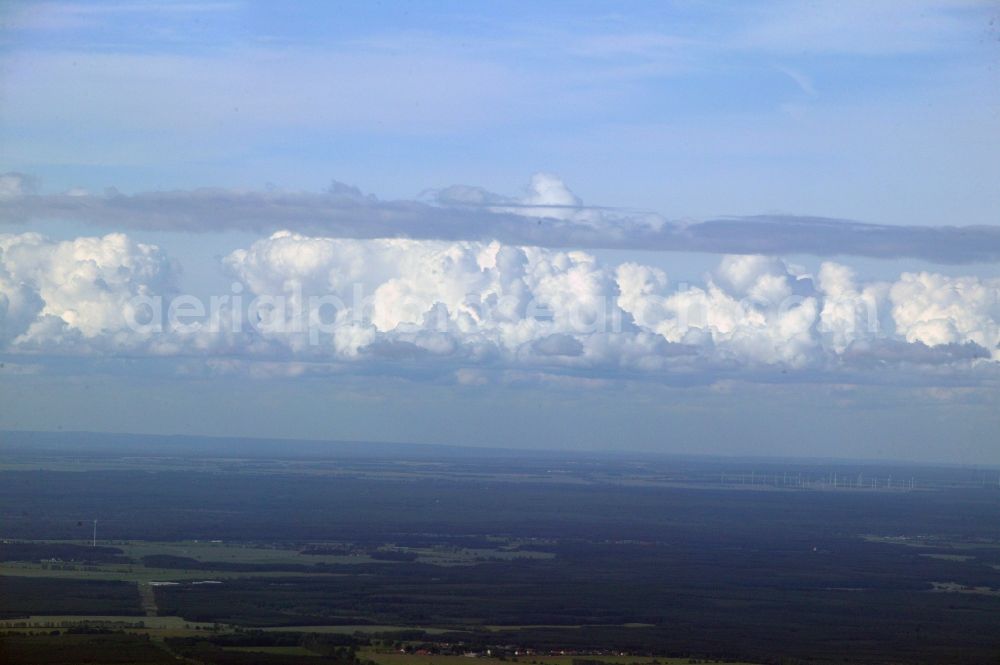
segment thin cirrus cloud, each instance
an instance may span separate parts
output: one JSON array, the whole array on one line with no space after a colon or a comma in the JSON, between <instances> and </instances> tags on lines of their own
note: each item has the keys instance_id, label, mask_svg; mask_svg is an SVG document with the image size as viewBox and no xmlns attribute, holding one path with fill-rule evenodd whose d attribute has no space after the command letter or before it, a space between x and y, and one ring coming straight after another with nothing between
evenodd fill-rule
<instances>
[{"instance_id":1,"label":"thin cirrus cloud","mask_svg":"<svg viewBox=\"0 0 1000 665\"><path fill-rule=\"evenodd\" d=\"M586 206L555 176L536 173L523 197L504 197L477 187L455 186L427 192L421 200L382 200L336 182L325 192L208 189L145 192L126 196L113 190L99 196L78 190L57 194L33 194L27 175L10 173L0 176L0 223L14 224L51 219L83 222L106 228L190 232L242 230L268 234L284 228L311 235L363 239L398 237L431 240L499 241L506 244L558 248L688 251L727 254L810 254L820 256L849 255L880 258L910 258L945 264L1000 261L1000 226L946 226L888 225L809 216L765 215L720 218L681 224L654 213Z\"/></svg>"}]
</instances>

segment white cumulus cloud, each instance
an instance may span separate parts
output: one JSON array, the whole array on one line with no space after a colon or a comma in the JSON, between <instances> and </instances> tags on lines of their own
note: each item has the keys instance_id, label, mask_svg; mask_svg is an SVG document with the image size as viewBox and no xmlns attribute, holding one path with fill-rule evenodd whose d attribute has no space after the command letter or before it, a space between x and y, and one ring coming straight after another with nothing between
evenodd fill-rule
<instances>
[{"instance_id":1,"label":"white cumulus cloud","mask_svg":"<svg viewBox=\"0 0 1000 665\"><path fill-rule=\"evenodd\" d=\"M50 335L54 330L87 338L112 335L127 328L126 318L129 314L129 301L135 296L164 294L172 284L169 260L157 247L134 242L123 234L110 234L100 238L87 237L55 243L38 234L27 233L18 235L0 235L0 282L8 299L8 318L19 312L22 318L29 312L34 315L27 329L19 325L19 333L30 338L43 329Z\"/></svg>"},{"instance_id":2,"label":"white cumulus cloud","mask_svg":"<svg viewBox=\"0 0 1000 665\"><path fill-rule=\"evenodd\" d=\"M176 293L173 263L155 246L138 243L121 234L56 242L33 233L0 236L0 344L6 353L33 352L116 353L251 358L270 363L338 363L347 366L439 370L470 384L483 381L483 369L575 374L674 376L714 367L734 371L771 368L832 370L838 367L971 365L1000 359L1000 280L906 272L895 281L860 284L849 267L827 261L813 277L777 258L752 255L725 256L701 285L677 289L663 270L635 263L603 265L590 253L488 242L314 237L283 230L230 253L222 262L242 287L222 296L219 308Z\"/></svg>"}]
</instances>

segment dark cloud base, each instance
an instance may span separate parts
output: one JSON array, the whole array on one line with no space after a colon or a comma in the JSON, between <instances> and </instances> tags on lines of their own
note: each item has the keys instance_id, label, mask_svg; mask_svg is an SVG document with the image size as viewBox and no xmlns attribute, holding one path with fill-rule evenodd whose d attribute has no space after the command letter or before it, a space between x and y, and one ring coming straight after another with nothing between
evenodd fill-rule
<instances>
[{"instance_id":1,"label":"dark cloud base","mask_svg":"<svg viewBox=\"0 0 1000 665\"><path fill-rule=\"evenodd\" d=\"M525 205L495 195L457 198L440 193L430 202L411 200L384 201L339 184L322 193L207 189L155 192L124 195L112 190L100 196L63 194L41 195L24 191L0 198L0 223L13 224L47 220L77 221L114 229L164 230L193 233L239 230L265 233L286 229L312 235L363 239L396 237L443 240L497 240L509 244L560 248L683 251L736 254L809 254L821 256L851 255L878 258L910 258L945 264L1000 262L1000 226L894 226L810 216L772 215L721 218L690 224L673 223L655 214L583 206ZM8 178L27 178L18 174L7 174Z\"/></svg>"}]
</instances>

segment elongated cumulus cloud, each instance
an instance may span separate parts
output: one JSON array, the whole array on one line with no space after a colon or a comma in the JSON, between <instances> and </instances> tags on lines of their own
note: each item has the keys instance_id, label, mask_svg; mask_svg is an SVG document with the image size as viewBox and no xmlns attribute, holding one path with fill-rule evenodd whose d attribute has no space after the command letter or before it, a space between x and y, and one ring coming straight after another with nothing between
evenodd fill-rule
<instances>
[{"instance_id":1,"label":"elongated cumulus cloud","mask_svg":"<svg viewBox=\"0 0 1000 665\"><path fill-rule=\"evenodd\" d=\"M285 228L309 235L367 239L398 237L417 239L489 241L563 249L622 249L692 251L725 254L812 254L820 256L851 255L885 258L907 257L942 263L1000 262L1000 227L953 224L937 226L896 226L810 216L760 215L721 218L681 224L654 213L586 206L557 176L536 173L521 197L505 197L473 186L454 186L426 192L420 200L384 201L337 182L324 192L260 191L213 189L153 192L125 195L113 190L97 196L78 189L60 194L34 194L31 179L21 173L0 174L0 223L25 223L37 220L63 220L80 221L112 229L168 230L194 233L239 229L269 234Z\"/></svg>"},{"instance_id":2,"label":"elongated cumulus cloud","mask_svg":"<svg viewBox=\"0 0 1000 665\"><path fill-rule=\"evenodd\" d=\"M6 354L51 354L237 357L391 367L397 365L452 368L459 380L475 381L477 368L526 368L579 373L636 373L655 377L707 366L737 368L782 367L787 369L992 364L1000 359L1000 280L906 272L893 282L859 283L848 266L826 261L816 274L806 274L777 258L754 255L726 256L700 286L676 288L663 270L633 262L604 266L586 252L487 242L313 237L281 230L223 258L237 288L200 308L175 287L176 264L156 247L132 241L122 234L55 242L33 233L0 236L0 341ZM164 321L164 310L185 313L181 323Z\"/></svg>"}]
</instances>

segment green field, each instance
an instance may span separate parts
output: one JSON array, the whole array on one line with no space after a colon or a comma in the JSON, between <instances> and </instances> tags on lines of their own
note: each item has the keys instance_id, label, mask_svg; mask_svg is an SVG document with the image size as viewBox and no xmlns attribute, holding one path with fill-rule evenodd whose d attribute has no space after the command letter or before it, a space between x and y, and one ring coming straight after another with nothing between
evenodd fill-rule
<instances>
[{"instance_id":1,"label":"green field","mask_svg":"<svg viewBox=\"0 0 1000 665\"><path fill-rule=\"evenodd\" d=\"M258 653L273 655L314 656L318 654L304 647L298 646L248 646L246 647L223 647L225 651L239 652Z\"/></svg>"},{"instance_id":2,"label":"green field","mask_svg":"<svg viewBox=\"0 0 1000 665\"><path fill-rule=\"evenodd\" d=\"M378 564L391 565L396 562L373 558L362 551L348 555L304 554L297 548L198 540L169 542L149 541L98 541L99 545L118 548L128 557L136 561L134 565L90 566L92 575L85 575L86 570L72 571L81 573L80 577L98 579L122 579L132 581L187 579L209 576L239 576L247 573L202 572L169 569L169 575L160 569L144 568L140 563L142 556L165 555L191 558L201 561L234 564L310 566L317 564L345 565L356 564ZM390 548L416 554L419 562L437 565L471 565L483 559L546 559L554 557L552 553L518 549L520 542L498 539L495 548L456 548L442 546L429 548ZM90 546L90 540L50 540L37 542ZM25 568L20 563L3 562L0 566L0 574L20 574L5 570L11 567ZM350 548L350 542L314 543L313 544ZM51 569L51 577L67 577L58 570Z\"/></svg>"},{"instance_id":3,"label":"green field","mask_svg":"<svg viewBox=\"0 0 1000 665\"><path fill-rule=\"evenodd\" d=\"M355 633L368 634L419 630L431 635L438 635L456 631L452 628L447 629L419 626L381 625L365 625L321 625L287 626L267 627L262 630L273 632L297 632L354 635Z\"/></svg>"},{"instance_id":4,"label":"green field","mask_svg":"<svg viewBox=\"0 0 1000 665\"><path fill-rule=\"evenodd\" d=\"M26 618L0 620L0 629L14 629L63 628L83 625L104 626L126 629L139 628L150 630L171 630L200 628L204 630L212 628L214 624L187 621L181 617L173 616L163 616L151 617L147 616L93 615L33 615Z\"/></svg>"},{"instance_id":5,"label":"green field","mask_svg":"<svg viewBox=\"0 0 1000 665\"><path fill-rule=\"evenodd\" d=\"M361 650L358 656L363 660L370 660L380 665L467 665L474 663L485 665L508 665L513 661L483 656L474 657L459 655L411 654L373 650ZM691 662L689 658L678 658L631 656L593 655L540 655L532 654L519 657L513 662L526 663L530 665L573 665L573 661L579 659L599 661L611 665L650 665L655 663L665 665L686 665ZM700 661L705 662L730 663L734 665L754 665L750 663L732 661Z\"/></svg>"}]
</instances>

